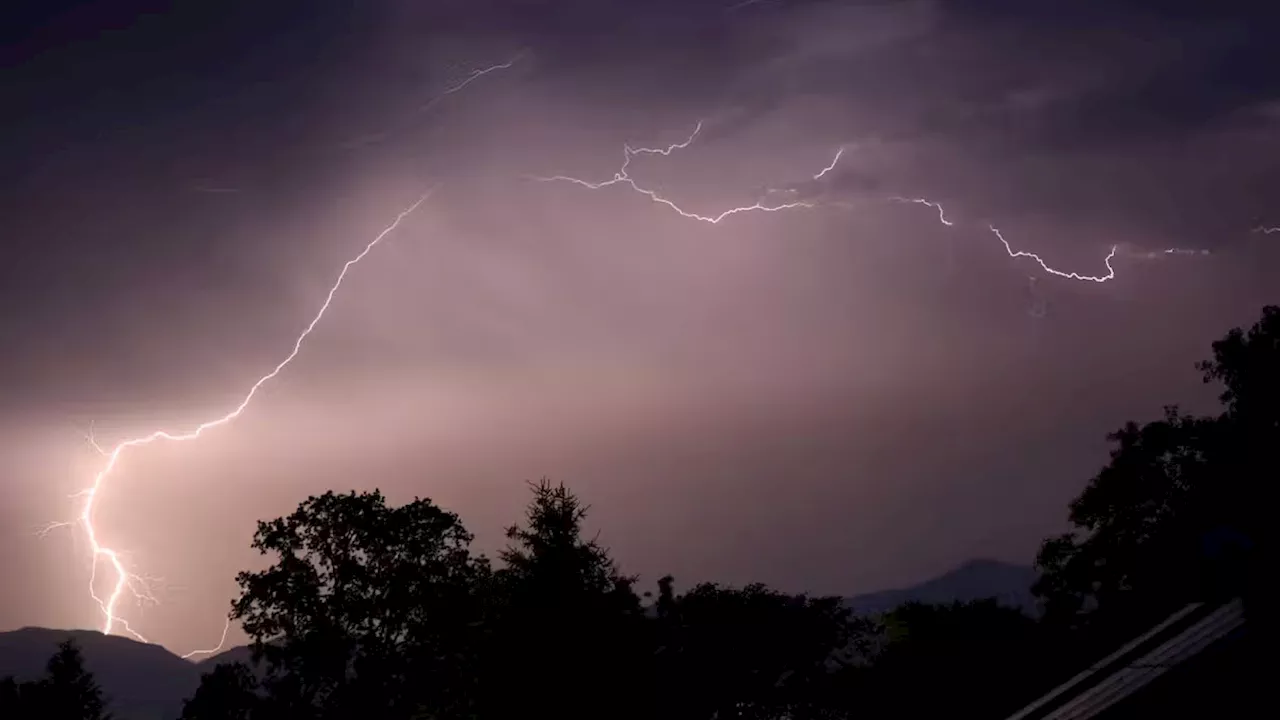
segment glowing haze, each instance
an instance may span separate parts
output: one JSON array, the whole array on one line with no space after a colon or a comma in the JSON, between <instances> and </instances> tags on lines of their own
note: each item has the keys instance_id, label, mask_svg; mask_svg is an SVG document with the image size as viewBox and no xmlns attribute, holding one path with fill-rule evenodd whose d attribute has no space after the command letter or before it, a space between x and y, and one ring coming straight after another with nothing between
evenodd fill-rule
<instances>
[{"instance_id":1,"label":"glowing haze","mask_svg":"<svg viewBox=\"0 0 1280 720\"><path fill-rule=\"evenodd\" d=\"M1106 458L1105 432L1175 401L1197 410L1213 400L1192 367L1214 338L1277 299L1280 166L1280 48L1263 34L1280 12L1139 0L898 2L484 1L251 3L236 1L157 9L146 3L41 3L4 21L5 95L14 111L4 138L6 262L0 266L0 379L0 629L33 625L133 631L182 653L245 639L225 618L237 571L263 562L247 548L256 520L285 514L309 493L380 486L395 501L426 495L462 515L483 550L494 550L525 499L523 481L546 475L576 487L620 562L645 578L767 582L789 589L852 593L907 583L980 555L1027 562L1041 537L1060 528L1068 501ZM374 247L367 244L439 180L441 189ZM71 520L70 532L37 533L51 519Z\"/></svg>"}]
</instances>

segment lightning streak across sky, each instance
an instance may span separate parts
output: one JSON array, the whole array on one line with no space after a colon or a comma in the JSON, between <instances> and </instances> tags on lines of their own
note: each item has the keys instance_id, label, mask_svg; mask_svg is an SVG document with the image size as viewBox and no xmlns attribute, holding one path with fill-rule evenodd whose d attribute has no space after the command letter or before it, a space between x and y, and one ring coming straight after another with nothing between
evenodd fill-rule
<instances>
[{"instance_id":1,"label":"lightning streak across sky","mask_svg":"<svg viewBox=\"0 0 1280 720\"><path fill-rule=\"evenodd\" d=\"M463 79L445 89L426 103L422 109L426 110L446 96L457 92L485 75L496 71L511 68L524 54L523 50L506 62L483 68L473 70Z\"/></svg>"},{"instance_id":2,"label":"lightning streak across sky","mask_svg":"<svg viewBox=\"0 0 1280 720\"><path fill-rule=\"evenodd\" d=\"M593 182L565 175L531 177L538 182L567 182L592 190L597 190L616 185L624 185L660 204L668 207L685 218L716 224L731 216L754 211L769 212L800 208L811 209L819 206L816 201L800 200L772 205L759 201L750 205L733 207L714 215L705 215L686 210L654 190L641 185L629 175L630 163L635 156L645 154L668 156L691 145L703 128L700 121L688 138L665 148L635 148L625 144L623 164L610 180ZM1010 257L1031 259L1048 274L1067 279L1100 283L1114 279L1116 273L1110 262L1117 254L1118 246L1112 246L1104 261L1108 271L1105 275L1089 275L1056 269L1048 264L1038 255L1029 251L1015 250L995 226L987 226L1001 243ZM948 219L942 206L925 198L911 198L896 196L886 199L891 202L918 204L937 210L939 223L952 228L955 223ZM812 176L812 180L820 180L834 170L844 154L844 148L840 147L828 165Z\"/></svg>"},{"instance_id":3,"label":"lightning streak across sky","mask_svg":"<svg viewBox=\"0 0 1280 720\"><path fill-rule=\"evenodd\" d=\"M291 351L272 369L253 383L241 401L230 412L183 432L160 430L120 442L108 451L90 436L89 441L106 459L94 477L91 485L73 496L84 499L76 524L84 530L92 552L91 570L88 589L90 597L98 604L102 617L102 632L109 635L118 627L144 642L149 642L118 614L119 602L127 590L138 599L154 602L139 577L128 570L120 552L103 544L94 525L94 518L98 500L107 480L126 450L151 444L158 441L188 441L198 438L207 431L229 423L241 415L262 387L285 369L299 353L304 342L324 316L351 268L358 263L401 224L403 220L427 200L437 188L433 187L404 210L366 245L362 251L344 264L316 314L295 340ZM113 576L109 592L102 598L95 588L99 565L105 565ZM229 620L218 646L211 649L193 651L182 657L218 652L225 641L229 625ZM66 526L72 523L55 523L48 527Z\"/></svg>"},{"instance_id":4,"label":"lightning streak across sky","mask_svg":"<svg viewBox=\"0 0 1280 720\"><path fill-rule=\"evenodd\" d=\"M813 176L813 180L819 180L834 169L843 155L844 151L844 147L840 147L837 151L830 163L820 171Z\"/></svg>"},{"instance_id":5,"label":"lightning streak across sky","mask_svg":"<svg viewBox=\"0 0 1280 720\"><path fill-rule=\"evenodd\" d=\"M1117 252L1117 246L1113 246L1104 260L1108 273L1102 276L1096 276L1082 275L1075 272L1066 272L1055 269L1046 264L1037 254L1025 251L1014 251L1002 234L994 225L990 225L989 229L1002 243L1011 258L1029 258L1036 262L1047 273L1063 278L1100 283L1115 279L1115 272L1111 262Z\"/></svg>"},{"instance_id":6,"label":"lightning streak across sky","mask_svg":"<svg viewBox=\"0 0 1280 720\"><path fill-rule=\"evenodd\" d=\"M648 197L654 202L668 207L683 217L711 224L718 224L726 218L737 214L755 211L772 212L800 208L815 208L815 204L808 201L795 201L771 205L759 202L750 205L731 208L715 215L704 215L683 209L673 201L661 195L656 191L639 185L629 174L629 166L635 156L645 154L668 156L677 150L685 149L690 146L703 128L700 121L686 140L663 148L635 148L624 144L624 161L612 179L600 182L592 182L563 175L544 177L537 176L530 178L540 182L567 182L594 190L621 184L629 187L634 191ZM833 167L834 162L817 176L823 175Z\"/></svg>"},{"instance_id":7,"label":"lightning streak across sky","mask_svg":"<svg viewBox=\"0 0 1280 720\"><path fill-rule=\"evenodd\" d=\"M923 205L937 210L939 222L944 225L950 227L954 226L954 223L946 218L945 213L940 203L932 202L924 198L908 198L897 196L889 198L890 202L911 203Z\"/></svg>"},{"instance_id":8,"label":"lightning streak across sky","mask_svg":"<svg viewBox=\"0 0 1280 720\"><path fill-rule=\"evenodd\" d=\"M1026 251L1015 251L999 230L994 225L988 225L989 229L1001 243L1011 258L1027 258L1033 260L1048 274L1068 279L1101 283L1115 278L1115 271L1110 262L1117 254L1118 246L1112 246L1109 254L1103 259L1108 271L1107 275L1096 276L1084 275L1074 272L1061 271L1048 265L1041 257L1034 253ZM935 209L940 223L953 228L954 222L947 219L945 212L940 203L930 201L924 198L907 198L896 196L888 199L893 202L920 204ZM1164 252L1171 254L1183 254L1193 252L1176 249L1169 249Z\"/></svg>"},{"instance_id":9,"label":"lightning streak across sky","mask_svg":"<svg viewBox=\"0 0 1280 720\"><path fill-rule=\"evenodd\" d=\"M417 109L416 114L425 113L448 96L458 92L482 77L496 71L509 69L525 55L525 51L521 51L506 62L473 70L465 77L449 86L429 99ZM341 147L350 150L355 149L384 140L393 133L392 129L368 134L343 143Z\"/></svg>"}]
</instances>

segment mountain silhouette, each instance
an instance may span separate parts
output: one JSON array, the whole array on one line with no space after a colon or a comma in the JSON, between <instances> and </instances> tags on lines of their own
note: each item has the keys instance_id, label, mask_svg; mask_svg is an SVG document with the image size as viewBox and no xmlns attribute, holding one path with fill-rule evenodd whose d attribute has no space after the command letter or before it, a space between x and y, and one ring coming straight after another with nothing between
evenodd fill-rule
<instances>
[{"instance_id":1,"label":"mountain silhouette","mask_svg":"<svg viewBox=\"0 0 1280 720\"><path fill-rule=\"evenodd\" d=\"M20 681L42 677L47 662L59 642L73 638L82 650L87 669L94 674L109 701L109 708L119 720L170 720L180 715L183 701L193 693L202 675L221 663L250 662L249 647L237 646L199 662L185 660L160 646L86 630L66 630L29 627L0 633L0 678L11 675ZM850 597L845 602L858 614L876 614L910 601L945 603L995 597L1000 603L1032 612L1035 605L1029 589L1036 576L1032 568L990 560L974 560L942 575L913 586Z\"/></svg>"},{"instance_id":2,"label":"mountain silhouette","mask_svg":"<svg viewBox=\"0 0 1280 720\"><path fill-rule=\"evenodd\" d=\"M845 603L857 614L879 614L910 601L934 604L995 598L999 604L1023 610L1029 614L1036 613L1036 604L1030 588L1038 576L1032 567L978 558L940 576L910 587L880 591L848 598Z\"/></svg>"},{"instance_id":3,"label":"mountain silhouette","mask_svg":"<svg viewBox=\"0 0 1280 720\"><path fill-rule=\"evenodd\" d=\"M36 679L44 675L46 664L62 640L73 639L82 651L86 669L93 674L102 688L110 709L119 720L171 720L181 714L183 699L195 691L202 671L198 665L183 659L161 646L87 630L68 630L28 627L0 634L0 677L13 676L20 681Z\"/></svg>"}]
</instances>

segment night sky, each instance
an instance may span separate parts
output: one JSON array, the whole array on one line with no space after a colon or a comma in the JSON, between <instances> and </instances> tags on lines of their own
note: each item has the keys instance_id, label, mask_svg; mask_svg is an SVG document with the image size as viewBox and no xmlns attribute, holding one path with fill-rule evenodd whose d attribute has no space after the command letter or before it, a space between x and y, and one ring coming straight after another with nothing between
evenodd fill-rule
<instances>
[{"instance_id":1,"label":"night sky","mask_svg":"<svg viewBox=\"0 0 1280 720\"><path fill-rule=\"evenodd\" d=\"M1280 235L1253 231L1280 223L1280 4L1138 0L785 1L567 0L42 2L4 3L0 151L0 626L99 627L84 535L72 527L37 536L48 521L70 520L101 459L83 438L90 429L104 446L159 428L181 430L225 413L292 348L344 264L431 186L438 191L355 267L300 354L236 421L192 443L156 445L127 454L98 497L98 533L150 582L159 605L121 607L135 630L179 652L216 643L238 571L261 562L248 547L256 520L285 514L311 492L381 487L396 503L424 495L461 514L482 549L493 551L529 496L524 482L544 476L567 482L590 504L603 541L646 588L668 571L681 583L763 581L786 590L850 594L914 582L977 556L1029 563L1041 538L1065 526L1067 503L1107 459L1106 433L1127 420L1154 419L1168 402L1207 412L1214 399L1194 368L1216 338L1280 299ZM605 182L620 168L625 144L663 148L686 139L700 120L704 128L685 150L634 158L629 177L696 213L801 197L814 207L738 214L716 225L690 220L620 184L598 190L531 179L558 174ZM1060 278L1007 253L987 225L1057 269L1101 276L1113 245L1115 278L1102 284ZM952 227L925 205L887 202L894 195L940 202ZM510 63L450 93L475 70ZM811 179L843 147L840 163L820 181Z\"/></svg>"}]
</instances>

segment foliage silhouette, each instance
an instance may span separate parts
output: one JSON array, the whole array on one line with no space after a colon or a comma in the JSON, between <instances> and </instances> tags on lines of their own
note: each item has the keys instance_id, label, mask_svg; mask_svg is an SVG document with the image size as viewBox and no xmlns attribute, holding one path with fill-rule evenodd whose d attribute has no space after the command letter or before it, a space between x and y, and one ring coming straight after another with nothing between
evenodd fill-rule
<instances>
[{"instance_id":1,"label":"foliage silhouette","mask_svg":"<svg viewBox=\"0 0 1280 720\"><path fill-rule=\"evenodd\" d=\"M359 717L417 720L507 719L525 717L693 720L822 720L957 715L996 718L1007 715L1098 656L1104 645L1144 630L1151 619L1191 599L1219 599L1243 593L1256 609L1268 591L1258 579L1272 556L1261 491L1280 471L1280 309L1268 307L1251 331L1235 330L1213 345L1214 359L1199 365L1206 381L1223 383L1221 415L1194 417L1169 406L1161 420L1127 424L1112 434L1112 458L1069 507L1073 531L1046 540L1037 555L1042 621L990 600L944 605L909 603L876 617L855 617L841 599L784 594L758 584L737 588L702 582L679 594L670 575L657 580L657 596L647 606L604 546L584 535L588 508L562 484L536 482L522 522L510 528L496 564L470 550L471 538L457 516L421 499L393 508L379 492L310 497L290 516L259 524L252 546L274 559L268 569L238 575L241 593L231 610L252 638L261 680L246 666L223 666L208 674L183 711L185 720L321 719ZM11 681L0 685L0 709L26 702L36 692ZM94 698L92 682L61 681Z\"/></svg>"},{"instance_id":2,"label":"foliage silhouette","mask_svg":"<svg viewBox=\"0 0 1280 720\"><path fill-rule=\"evenodd\" d=\"M242 663L218 664L212 672L203 674L199 685L194 695L184 702L181 720L251 720L262 704L262 698L258 695L259 681L249 667Z\"/></svg>"},{"instance_id":3,"label":"foliage silhouette","mask_svg":"<svg viewBox=\"0 0 1280 720\"><path fill-rule=\"evenodd\" d=\"M814 598L784 595L757 583L740 589L702 583L681 596L670 599L670 578L660 582L657 656L661 661L659 684L665 696L665 716L680 718L736 717L747 718L777 718L782 712L796 718L811 715L810 701L851 646L855 624L840 597Z\"/></svg>"},{"instance_id":4,"label":"foliage silhouette","mask_svg":"<svg viewBox=\"0 0 1280 720\"><path fill-rule=\"evenodd\" d=\"M1167 407L1164 418L1141 426L1131 422L1108 437L1115 445L1109 462L1070 505L1071 532L1044 541L1036 560L1042 575L1035 588L1050 619L1074 630L1089 627L1107 641L1188 601L1217 599L1242 594L1249 600L1264 586L1258 580L1272 547L1263 516L1262 491L1280 472L1276 449L1280 439L1280 308L1268 307L1249 332L1237 328L1213 345L1214 359L1198 364L1206 382L1222 382L1224 412L1215 417L1193 417Z\"/></svg>"},{"instance_id":5,"label":"foliage silhouette","mask_svg":"<svg viewBox=\"0 0 1280 720\"><path fill-rule=\"evenodd\" d=\"M1273 621L1276 597L1270 571L1276 566L1276 553L1269 489L1280 475L1280 306L1264 307L1261 318L1247 332L1237 327L1213 345L1214 359L1200 364L1206 382L1216 381L1224 387L1219 398L1226 408L1220 420L1222 426L1215 461L1221 469L1221 484L1208 488L1199 500L1220 523L1209 550L1215 558L1216 582L1228 592L1239 589L1246 603L1246 609L1255 621L1264 621L1269 629Z\"/></svg>"},{"instance_id":6,"label":"foliage silhouette","mask_svg":"<svg viewBox=\"0 0 1280 720\"><path fill-rule=\"evenodd\" d=\"M946 605L932 605L908 602L878 619L879 644L866 662L845 670L841 688L850 717L935 717L954 716L999 718L1013 712L1045 691L1058 671L1056 664L1046 664L1049 656L1037 623L1018 609L999 606L993 599Z\"/></svg>"},{"instance_id":7,"label":"foliage silhouette","mask_svg":"<svg viewBox=\"0 0 1280 720\"><path fill-rule=\"evenodd\" d=\"M458 517L423 499L392 508L378 491L369 493L310 497L289 517L260 523L252 547L277 559L266 571L239 573L240 597L233 603L232 618L240 620L253 641L254 659L264 661L268 672L263 684L271 717L344 717L376 711L379 717L409 717L418 705L449 706L470 677L471 629L480 619L475 593L487 583L488 561L470 554L471 539Z\"/></svg>"},{"instance_id":8,"label":"foliage silhouette","mask_svg":"<svg viewBox=\"0 0 1280 720\"><path fill-rule=\"evenodd\" d=\"M553 485L546 479L534 484L524 523L507 528L508 545L499 554L504 566L496 572L486 668L482 682L486 688L482 710L485 717L519 717L595 718L602 714L602 699L611 698L607 714L616 718L648 717L640 692L649 664L642 649L644 619L631 577L622 575L604 547L583 537L583 525L588 509L563 485Z\"/></svg>"},{"instance_id":9,"label":"foliage silhouette","mask_svg":"<svg viewBox=\"0 0 1280 720\"><path fill-rule=\"evenodd\" d=\"M106 703L100 688L90 672L85 670L82 656L74 641L68 640L59 644L57 650L47 663L45 678L20 683L11 678L0 679L0 718L18 720L110 720L111 716L106 710Z\"/></svg>"}]
</instances>

